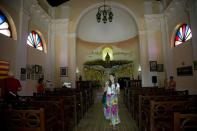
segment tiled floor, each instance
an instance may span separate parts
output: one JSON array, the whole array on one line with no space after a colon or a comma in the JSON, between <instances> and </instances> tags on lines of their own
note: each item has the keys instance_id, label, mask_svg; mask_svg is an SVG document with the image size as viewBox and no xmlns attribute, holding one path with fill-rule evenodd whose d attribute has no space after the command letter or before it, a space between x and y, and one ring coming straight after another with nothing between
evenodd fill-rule
<instances>
[{"instance_id":1,"label":"tiled floor","mask_svg":"<svg viewBox=\"0 0 197 131\"><path fill-rule=\"evenodd\" d=\"M95 104L90 108L88 112L85 116L84 119L82 119L77 128L77 131L112 131L112 127L109 124L110 122L104 118L103 113L103 109L101 101L101 98L102 94L97 92L97 94L95 100ZM122 101L122 97L120 97L119 100L119 116L121 120L121 122L117 127L117 131L138 131L138 130L134 121L130 116L130 115Z\"/></svg>"}]
</instances>

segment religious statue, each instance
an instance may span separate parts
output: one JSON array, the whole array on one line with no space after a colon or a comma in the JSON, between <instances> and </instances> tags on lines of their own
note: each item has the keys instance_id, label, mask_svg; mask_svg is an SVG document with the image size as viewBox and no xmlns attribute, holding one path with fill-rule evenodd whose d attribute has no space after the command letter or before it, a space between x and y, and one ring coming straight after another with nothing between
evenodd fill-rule
<instances>
[{"instance_id":1,"label":"religious statue","mask_svg":"<svg viewBox=\"0 0 197 131\"><path fill-rule=\"evenodd\" d=\"M105 58L105 61L109 62L110 60L110 56L107 51L107 54Z\"/></svg>"}]
</instances>

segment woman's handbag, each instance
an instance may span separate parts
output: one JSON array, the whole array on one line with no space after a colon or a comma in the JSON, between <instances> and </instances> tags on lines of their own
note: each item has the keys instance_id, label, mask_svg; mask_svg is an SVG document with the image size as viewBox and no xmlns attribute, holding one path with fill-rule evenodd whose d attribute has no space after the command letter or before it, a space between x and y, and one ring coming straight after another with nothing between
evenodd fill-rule
<instances>
[{"instance_id":1,"label":"woman's handbag","mask_svg":"<svg viewBox=\"0 0 197 131\"><path fill-rule=\"evenodd\" d=\"M103 105L107 104L106 103L106 96L107 92L106 91L103 93L102 100Z\"/></svg>"}]
</instances>

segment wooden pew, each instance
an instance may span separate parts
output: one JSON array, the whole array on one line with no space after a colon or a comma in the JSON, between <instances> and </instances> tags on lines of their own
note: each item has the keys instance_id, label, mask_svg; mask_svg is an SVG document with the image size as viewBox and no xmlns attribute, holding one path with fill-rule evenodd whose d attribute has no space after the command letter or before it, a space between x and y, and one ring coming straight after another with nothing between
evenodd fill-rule
<instances>
[{"instance_id":1,"label":"wooden pew","mask_svg":"<svg viewBox=\"0 0 197 131\"><path fill-rule=\"evenodd\" d=\"M97 87L96 86L100 83L97 81L77 81L76 83L76 87L77 89L88 90L87 94L88 96L88 105L92 105L94 102L93 89Z\"/></svg>"},{"instance_id":2,"label":"wooden pew","mask_svg":"<svg viewBox=\"0 0 197 131\"><path fill-rule=\"evenodd\" d=\"M140 80L130 80L128 81L127 82L127 88L124 88L123 98L123 102L124 102L127 108L129 108L127 100L128 100L129 94L128 96L128 92L131 88L131 90L134 89L141 89L142 87L142 81Z\"/></svg>"},{"instance_id":3,"label":"wooden pew","mask_svg":"<svg viewBox=\"0 0 197 131\"><path fill-rule=\"evenodd\" d=\"M73 94L76 98L76 103L77 119L77 124L84 115L85 113L85 106L83 101L87 99L84 98L83 100L83 96L82 93L84 92L78 89L74 89L62 88L58 88L53 91L48 91L46 94L46 96L58 96L56 97L63 96L73 96Z\"/></svg>"},{"instance_id":4,"label":"wooden pew","mask_svg":"<svg viewBox=\"0 0 197 131\"><path fill-rule=\"evenodd\" d=\"M129 96L130 94L129 99L130 97L129 104L130 108L129 108L131 112L134 119L138 122L139 106L139 95L188 95L188 90L180 91L169 90L165 90L164 88L147 87L146 88L142 88L138 90L131 90L131 92L129 92Z\"/></svg>"},{"instance_id":5,"label":"wooden pew","mask_svg":"<svg viewBox=\"0 0 197 131\"><path fill-rule=\"evenodd\" d=\"M46 131L45 124L51 124L44 121L46 120L45 117L44 109L42 108L39 109L35 109L33 110L29 109L25 110L15 109L8 109L4 110L5 120L5 130L10 131ZM54 122L53 120L52 122Z\"/></svg>"},{"instance_id":6,"label":"wooden pew","mask_svg":"<svg viewBox=\"0 0 197 131\"><path fill-rule=\"evenodd\" d=\"M32 110L36 109L43 108L45 112L45 126L46 124L45 130L49 131L59 129L59 130L63 130L62 121L63 123L63 117L59 117L63 112L62 107L63 105L61 101L57 100L41 100L37 101L33 99L28 99L27 101L15 100L10 101L6 101L7 105L8 106L4 108L7 109L8 109L11 104L11 109L18 110ZM61 122L61 126L60 124ZM6 116L5 117L6 119Z\"/></svg>"},{"instance_id":7,"label":"wooden pew","mask_svg":"<svg viewBox=\"0 0 197 131\"><path fill-rule=\"evenodd\" d=\"M44 110L45 109L41 108L36 110L37 109L32 110L30 109L26 110L8 109L4 111L5 119L5 130L12 131L45 131L45 117Z\"/></svg>"},{"instance_id":8,"label":"wooden pew","mask_svg":"<svg viewBox=\"0 0 197 131\"><path fill-rule=\"evenodd\" d=\"M150 116L150 128L146 128L147 131L173 131L173 116L174 112L187 113L196 113L197 111L197 106L196 108L197 102L197 101L158 101L160 102L155 101L151 101Z\"/></svg>"},{"instance_id":9,"label":"wooden pew","mask_svg":"<svg viewBox=\"0 0 197 131\"><path fill-rule=\"evenodd\" d=\"M185 114L177 113L178 112L174 113L174 131L197 131L197 114Z\"/></svg>"},{"instance_id":10,"label":"wooden pew","mask_svg":"<svg viewBox=\"0 0 197 131\"><path fill-rule=\"evenodd\" d=\"M59 124L62 128L62 129L66 131L69 130L76 130L77 122L77 114L76 107L77 109L76 100L76 96L74 95L70 95L72 96L49 96L35 97L31 98L34 100L32 101L37 101L38 103L42 101L50 101L48 102L55 101L59 101L61 102L61 106L57 115L58 116ZM55 128L58 129L58 128L59 127Z\"/></svg>"},{"instance_id":11,"label":"wooden pew","mask_svg":"<svg viewBox=\"0 0 197 131\"><path fill-rule=\"evenodd\" d=\"M142 124L145 119L143 119L144 115L146 114L148 115L147 109L150 109L150 102L151 100L158 101L165 101L169 100L167 101L174 100L190 100L188 99L194 100L197 96L193 95L188 95L187 96L188 92L187 90L183 91L172 91L166 90L162 92L154 92L157 94L145 95L139 95L139 99L138 110L136 113L136 116L137 120L136 118L137 123L139 126L139 128L141 128L145 125L142 125Z\"/></svg>"},{"instance_id":12,"label":"wooden pew","mask_svg":"<svg viewBox=\"0 0 197 131\"><path fill-rule=\"evenodd\" d=\"M57 88L53 90L55 91L50 91L46 92L45 96L66 96L75 95L76 97L76 105L77 119L77 123L79 123L80 119L83 117L88 110L89 108L92 104L94 100L93 99L93 90L94 89L90 88L83 87L82 89L80 88L75 89L71 88L72 89L68 88Z\"/></svg>"},{"instance_id":13,"label":"wooden pew","mask_svg":"<svg viewBox=\"0 0 197 131\"><path fill-rule=\"evenodd\" d=\"M133 118L136 119L135 113L138 111L139 95L144 94L155 94L159 92L162 92L166 89L155 87L142 87L144 88L140 88L130 89L128 92L128 106L129 112L131 112Z\"/></svg>"},{"instance_id":14,"label":"wooden pew","mask_svg":"<svg viewBox=\"0 0 197 131\"><path fill-rule=\"evenodd\" d=\"M4 121L2 115L3 117L4 112L3 114L4 100L4 99L0 98L0 129L3 129L4 125Z\"/></svg>"},{"instance_id":15,"label":"wooden pew","mask_svg":"<svg viewBox=\"0 0 197 131\"><path fill-rule=\"evenodd\" d=\"M197 95L164 95L160 96L154 95L140 95L139 98L139 125L140 131L142 131L146 129L144 128L148 125L150 125L150 107L151 109L150 104L151 100L158 101L165 101L186 100L193 101L197 100Z\"/></svg>"},{"instance_id":16,"label":"wooden pew","mask_svg":"<svg viewBox=\"0 0 197 131\"><path fill-rule=\"evenodd\" d=\"M129 80L128 83L128 87L131 88L141 88L142 86L142 81L140 80Z\"/></svg>"},{"instance_id":17,"label":"wooden pew","mask_svg":"<svg viewBox=\"0 0 197 131\"><path fill-rule=\"evenodd\" d=\"M47 120L49 120L52 118L49 116L53 116L54 117L53 122L54 123L49 125L50 126L54 124L53 129L63 131L67 131L67 130L71 131L72 130L76 130L77 121L76 110L76 103L75 96L36 96L32 97L28 96L24 96L19 98L23 101L15 102L13 103L17 103L15 107L24 109L28 108L43 107L46 111L44 112L48 113L46 115ZM48 124L47 123L47 127L48 129Z\"/></svg>"}]
</instances>

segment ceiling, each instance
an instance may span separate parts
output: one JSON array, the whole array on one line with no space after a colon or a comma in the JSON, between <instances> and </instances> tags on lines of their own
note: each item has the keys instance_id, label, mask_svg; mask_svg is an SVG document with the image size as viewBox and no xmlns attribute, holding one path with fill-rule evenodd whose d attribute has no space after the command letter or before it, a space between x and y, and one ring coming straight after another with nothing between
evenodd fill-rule
<instances>
[{"instance_id":1,"label":"ceiling","mask_svg":"<svg viewBox=\"0 0 197 131\"><path fill-rule=\"evenodd\" d=\"M85 13L81 18L78 25L77 32L77 37L85 41L91 42L95 42L99 44L105 43L113 43L127 40L131 38L133 38L138 35L137 23L136 22L133 16L126 10L122 8L120 8L116 6L112 6L114 16L112 21L111 23L107 22L105 25L103 22L98 23L96 17L98 10L97 8L94 8Z\"/></svg>"},{"instance_id":2,"label":"ceiling","mask_svg":"<svg viewBox=\"0 0 197 131\"><path fill-rule=\"evenodd\" d=\"M47 1L52 7L56 7L70 0L47 0Z\"/></svg>"}]
</instances>

